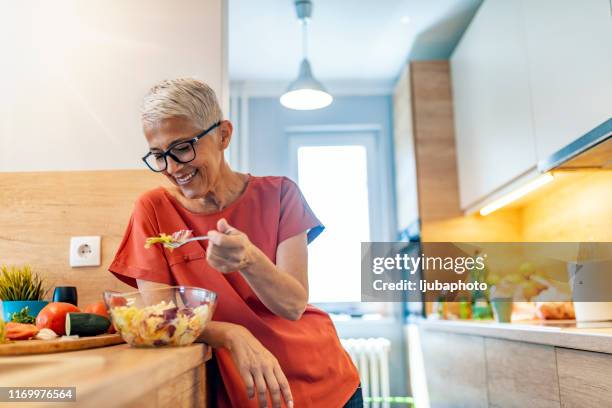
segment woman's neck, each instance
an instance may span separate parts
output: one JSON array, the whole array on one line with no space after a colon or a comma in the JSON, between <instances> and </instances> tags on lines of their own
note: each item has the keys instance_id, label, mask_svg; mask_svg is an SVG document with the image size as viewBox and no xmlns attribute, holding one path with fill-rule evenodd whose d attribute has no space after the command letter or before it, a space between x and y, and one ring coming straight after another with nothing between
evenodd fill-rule
<instances>
[{"instance_id":1,"label":"woman's neck","mask_svg":"<svg viewBox=\"0 0 612 408\"><path fill-rule=\"evenodd\" d=\"M223 162L219 173L210 190L205 197L198 200L203 211L208 212L220 211L225 208L239 197L246 186L248 175L241 173L235 172L224 162Z\"/></svg>"}]
</instances>

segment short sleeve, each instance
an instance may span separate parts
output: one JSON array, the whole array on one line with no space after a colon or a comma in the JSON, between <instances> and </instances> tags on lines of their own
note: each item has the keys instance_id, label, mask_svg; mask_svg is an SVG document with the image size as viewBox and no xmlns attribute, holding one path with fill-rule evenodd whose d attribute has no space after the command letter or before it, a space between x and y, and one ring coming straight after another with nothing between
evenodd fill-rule
<instances>
[{"instance_id":1,"label":"short sleeve","mask_svg":"<svg viewBox=\"0 0 612 408\"><path fill-rule=\"evenodd\" d=\"M312 242L324 229L324 227L314 214L296 184L288 178L283 178L281 186L280 205L280 216L278 234L278 244L287 239L303 232L307 232L308 243Z\"/></svg>"},{"instance_id":2,"label":"short sleeve","mask_svg":"<svg viewBox=\"0 0 612 408\"><path fill-rule=\"evenodd\" d=\"M109 271L122 281L132 286L137 287L136 279L151 281L171 285L175 284L168 262L160 245L155 245L147 249L144 246L146 238L160 235L156 226L153 206L146 199L141 197L136 202L129 222L118 250L113 261L109 267Z\"/></svg>"}]
</instances>

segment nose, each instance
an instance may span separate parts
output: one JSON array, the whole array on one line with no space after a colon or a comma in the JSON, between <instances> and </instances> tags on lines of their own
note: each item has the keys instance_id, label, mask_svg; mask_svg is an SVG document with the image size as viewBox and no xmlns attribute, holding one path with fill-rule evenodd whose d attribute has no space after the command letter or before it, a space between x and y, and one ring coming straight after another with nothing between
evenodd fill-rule
<instances>
[{"instance_id":1,"label":"nose","mask_svg":"<svg viewBox=\"0 0 612 408\"><path fill-rule=\"evenodd\" d=\"M182 168L182 164L176 162L172 157L169 156L166 158L167 162L167 167L166 171L170 174L172 175Z\"/></svg>"}]
</instances>

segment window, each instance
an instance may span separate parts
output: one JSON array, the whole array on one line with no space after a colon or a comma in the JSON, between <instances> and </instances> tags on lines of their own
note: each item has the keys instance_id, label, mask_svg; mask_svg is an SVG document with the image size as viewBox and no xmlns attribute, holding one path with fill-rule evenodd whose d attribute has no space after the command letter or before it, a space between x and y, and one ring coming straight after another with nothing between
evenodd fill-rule
<instances>
[{"instance_id":1,"label":"window","mask_svg":"<svg viewBox=\"0 0 612 408\"><path fill-rule=\"evenodd\" d=\"M375 155L375 133L360 132L350 133L316 133L291 135L290 142L291 158L294 176L313 211L325 226L325 231L309 247L309 273L310 303L361 302L361 242L371 241L380 238L383 228L380 215L380 181L376 176Z\"/></svg>"},{"instance_id":2,"label":"window","mask_svg":"<svg viewBox=\"0 0 612 408\"><path fill-rule=\"evenodd\" d=\"M298 180L301 189L315 213L323 221L327 231L311 244L309 249L310 289L312 302L360 301L360 242L370 240L367 175L367 153L364 146L353 145L343 146L302 146L297 150Z\"/></svg>"}]
</instances>

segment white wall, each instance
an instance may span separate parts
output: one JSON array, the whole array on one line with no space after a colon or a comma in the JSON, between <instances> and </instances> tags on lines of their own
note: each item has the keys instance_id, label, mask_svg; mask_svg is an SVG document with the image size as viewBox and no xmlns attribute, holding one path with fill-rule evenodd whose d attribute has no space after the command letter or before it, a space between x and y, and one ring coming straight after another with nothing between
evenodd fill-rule
<instances>
[{"instance_id":1,"label":"white wall","mask_svg":"<svg viewBox=\"0 0 612 408\"><path fill-rule=\"evenodd\" d=\"M143 168L140 159L146 152L146 145L140 128L139 111L140 100L150 86L162 79L184 76L194 76L209 83L217 93L226 113L228 105L227 85L225 0L140 0L36 1L2 2L0 15L0 171L77 170Z\"/></svg>"}]
</instances>

